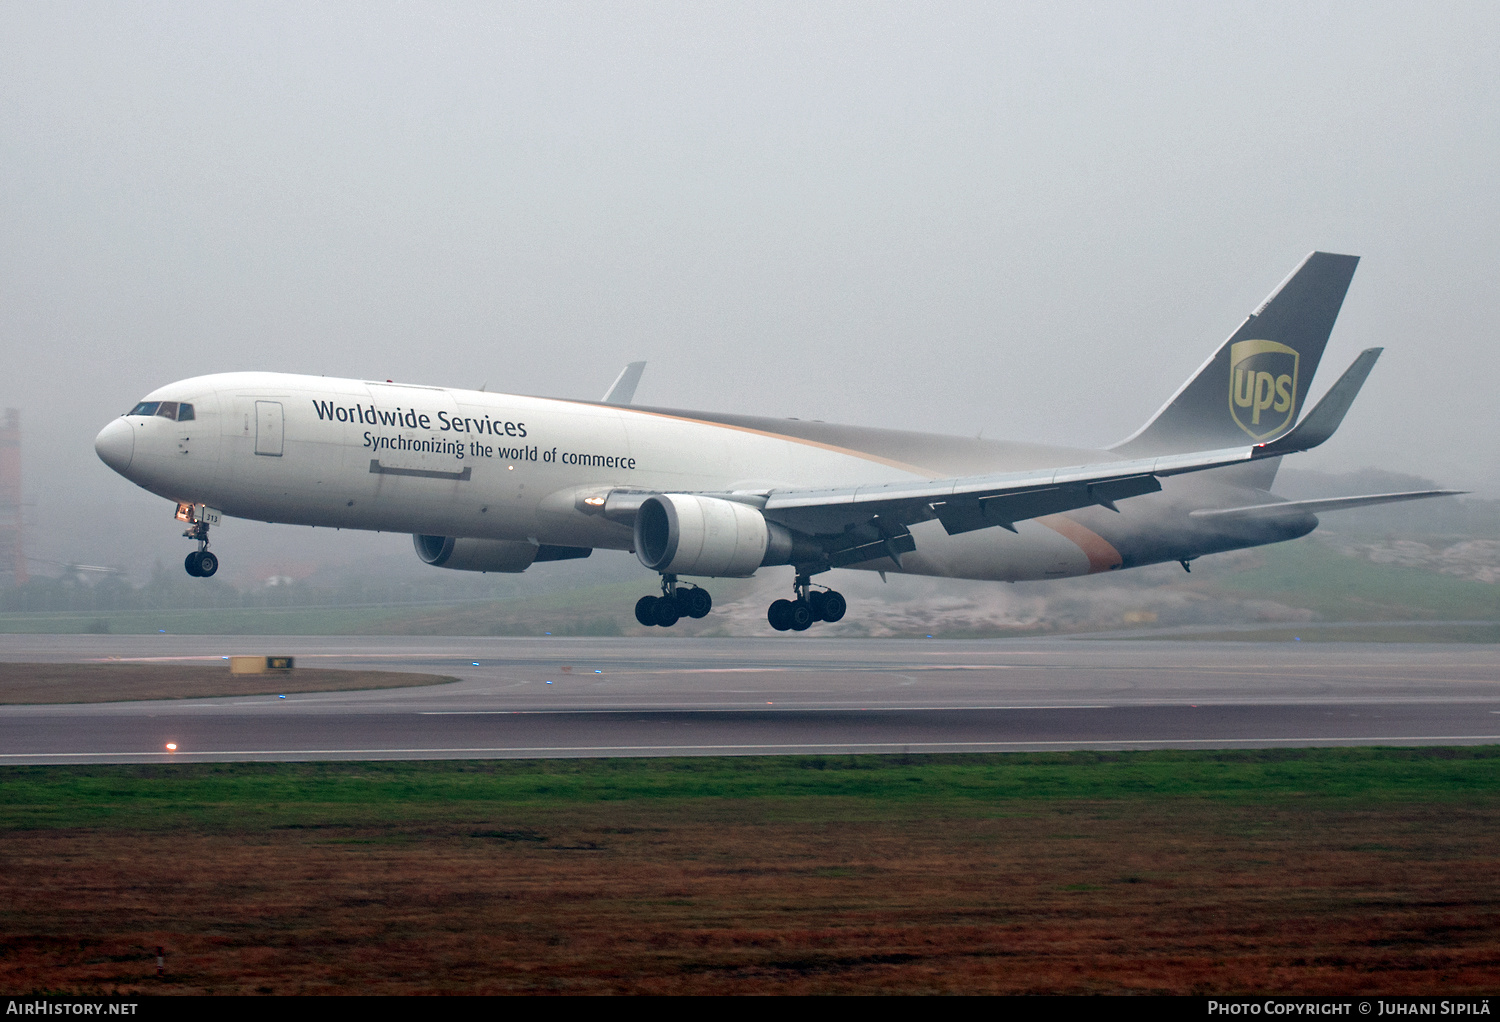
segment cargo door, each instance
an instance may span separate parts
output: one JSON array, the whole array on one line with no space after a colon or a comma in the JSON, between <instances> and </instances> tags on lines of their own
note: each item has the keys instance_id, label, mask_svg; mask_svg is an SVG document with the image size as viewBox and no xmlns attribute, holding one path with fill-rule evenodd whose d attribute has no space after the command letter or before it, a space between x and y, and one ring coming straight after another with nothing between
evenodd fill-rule
<instances>
[{"instance_id":1,"label":"cargo door","mask_svg":"<svg viewBox=\"0 0 1500 1022\"><path fill-rule=\"evenodd\" d=\"M256 420L256 435L255 454L278 457L282 456L284 424L283 409L281 402L256 400L255 404Z\"/></svg>"}]
</instances>

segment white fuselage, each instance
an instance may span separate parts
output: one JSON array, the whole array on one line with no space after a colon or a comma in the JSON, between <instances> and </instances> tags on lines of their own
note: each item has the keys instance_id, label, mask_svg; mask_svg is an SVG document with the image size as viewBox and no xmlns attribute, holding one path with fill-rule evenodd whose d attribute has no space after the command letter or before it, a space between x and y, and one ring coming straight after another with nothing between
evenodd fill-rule
<instances>
[{"instance_id":1,"label":"white fuselage","mask_svg":"<svg viewBox=\"0 0 1500 1022\"><path fill-rule=\"evenodd\" d=\"M827 436L855 438L845 444L808 436L811 427L780 432L774 420L696 418L694 413L421 386L273 373L233 373L191 378L157 389L146 400L192 403L192 421L128 414L104 428L97 445L104 460L134 483L171 500L209 505L230 516L271 522L457 537L528 541L557 546L631 549L631 528L583 509L584 498L620 488L653 492L758 491L800 487L836 487L953 475L951 448L963 440L869 430L901 444L859 444L855 427L826 427ZM1088 524L1089 516L1072 513L1019 523L1017 534L995 528L949 536L936 521L912 527L917 549L902 560L905 572L996 580L1052 578L1120 568L1121 553ZM974 446L970 441L968 468L1017 468L1110 460L1113 455L1025 445ZM1174 508L1168 493L1133 502L1161 514ZM932 458L924 457L911 438L931 444ZM886 560L865 567L897 570Z\"/></svg>"}]
</instances>

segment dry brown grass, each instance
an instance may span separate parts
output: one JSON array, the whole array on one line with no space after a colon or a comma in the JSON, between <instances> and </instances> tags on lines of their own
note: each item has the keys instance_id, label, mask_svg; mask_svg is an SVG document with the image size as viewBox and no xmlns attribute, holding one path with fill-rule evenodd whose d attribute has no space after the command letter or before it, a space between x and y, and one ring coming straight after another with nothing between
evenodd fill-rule
<instances>
[{"instance_id":1,"label":"dry brown grass","mask_svg":"<svg viewBox=\"0 0 1500 1022\"><path fill-rule=\"evenodd\" d=\"M0 704L84 703L376 689L444 684L458 680L452 677L394 672L297 668L282 674L232 675L227 661L214 664L102 663L93 664L0 662Z\"/></svg>"},{"instance_id":2,"label":"dry brown grass","mask_svg":"<svg viewBox=\"0 0 1500 1022\"><path fill-rule=\"evenodd\" d=\"M697 799L661 803L639 799L571 807L496 808L492 819L431 825L285 827L235 833L12 829L0 849L0 989L276 993L1208 992L1427 993L1493 992L1500 980L1500 804L1390 805L1374 808L1229 806L1199 799L995 804L979 816L906 809L873 820L868 806L812 799L794 812L780 801ZM168 979L155 981L153 948L167 947Z\"/></svg>"}]
</instances>

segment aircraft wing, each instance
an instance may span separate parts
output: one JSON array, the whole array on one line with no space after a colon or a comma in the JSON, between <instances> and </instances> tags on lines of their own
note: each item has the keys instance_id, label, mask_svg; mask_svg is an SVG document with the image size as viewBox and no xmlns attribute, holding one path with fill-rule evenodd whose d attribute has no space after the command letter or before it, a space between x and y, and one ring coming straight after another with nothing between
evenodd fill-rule
<instances>
[{"instance_id":1,"label":"aircraft wing","mask_svg":"<svg viewBox=\"0 0 1500 1022\"><path fill-rule=\"evenodd\" d=\"M767 519L824 539L834 566L890 555L894 557L916 548L907 527L920 521L939 520L950 535L996 526L1013 530L1016 522L1093 505L1114 508L1115 501L1161 490L1160 477L1242 463L1256 458L1253 446L1215 451L1064 468L950 479L830 489L777 490L765 495L762 510ZM840 541L828 545L829 536Z\"/></svg>"},{"instance_id":2,"label":"aircraft wing","mask_svg":"<svg viewBox=\"0 0 1500 1022\"><path fill-rule=\"evenodd\" d=\"M889 555L899 563L899 555L916 548L907 527L920 521L939 520L950 535L995 526L1013 530L1016 522L1095 505L1117 510L1116 501L1161 490L1161 477L1219 468L1310 449L1331 438L1382 350L1368 348L1296 427L1276 440L1257 445L1033 471L839 488L775 490L753 499L768 519L822 539L835 567ZM721 494L728 499L747 500L744 494Z\"/></svg>"},{"instance_id":3,"label":"aircraft wing","mask_svg":"<svg viewBox=\"0 0 1500 1022\"><path fill-rule=\"evenodd\" d=\"M1293 429L1274 440L1255 445L1047 469L943 479L917 480L834 488L802 488L752 492L704 492L700 494L759 507L766 518L804 535L815 537L834 567L890 556L900 564L900 555L916 548L908 526L937 519L950 535L996 526L1013 530L1016 522L1095 505L1117 510L1115 501L1159 491L1162 477L1220 468L1312 449L1333 435L1382 350L1368 348L1358 358L1311 411ZM649 492L622 489L584 500L599 514L630 522Z\"/></svg>"}]
</instances>

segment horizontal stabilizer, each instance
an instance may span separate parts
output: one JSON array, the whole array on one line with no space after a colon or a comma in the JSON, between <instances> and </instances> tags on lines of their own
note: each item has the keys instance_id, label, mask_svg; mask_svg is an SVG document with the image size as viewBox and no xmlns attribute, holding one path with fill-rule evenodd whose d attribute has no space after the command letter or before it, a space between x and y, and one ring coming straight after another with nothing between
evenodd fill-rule
<instances>
[{"instance_id":1,"label":"horizontal stabilizer","mask_svg":"<svg viewBox=\"0 0 1500 1022\"><path fill-rule=\"evenodd\" d=\"M1257 446L1257 459L1312 449L1329 439L1336 431L1383 350L1379 348L1371 348L1363 351L1318 403L1291 431L1272 441Z\"/></svg>"},{"instance_id":2,"label":"horizontal stabilizer","mask_svg":"<svg viewBox=\"0 0 1500 1022\"><path fill-rule=\"evenodd\" d=\"M605 404L628 406L631 402L646 365L645 361L631 362L624 368L601 400Z\"/></svg>"},{"instance_id":3,"label":"horizontal stabilizer","mask_svg":"<svg viewBox=\"0 0 1500 1022\"><path fill-rule=\"evenodd\" d=\"M1446 490L1425 490L1371 495L1289 501L1221 509L1202 509L1191 512L1193 518L1271 518L1296 516L1443 496L1460 495L1468 491Z\"/></svg>"}]
</instances>

